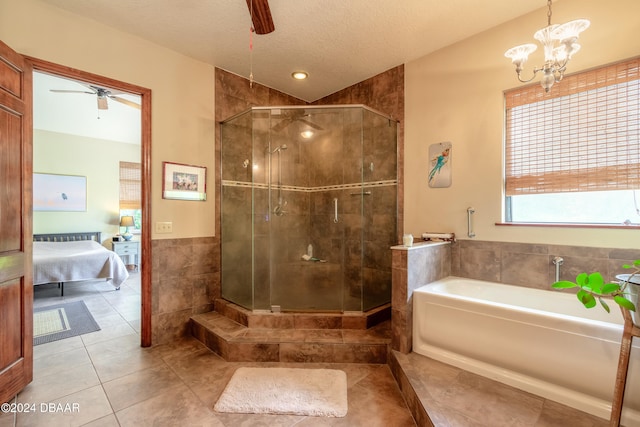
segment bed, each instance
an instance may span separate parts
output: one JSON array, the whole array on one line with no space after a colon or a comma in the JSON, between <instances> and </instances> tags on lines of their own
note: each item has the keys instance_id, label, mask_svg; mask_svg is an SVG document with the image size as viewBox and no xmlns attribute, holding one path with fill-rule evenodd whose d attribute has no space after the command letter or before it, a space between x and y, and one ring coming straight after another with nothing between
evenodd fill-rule
<instances>
[{"instance_id":1,"label":"bed","mask_svg":"<svg viewBox=\"0 0 640 427\"><path fill-rule=\"evenodd\" d=\"M98 279L106 279L118 290L129 275L126 267L118 255L102 246L101 241L101 232L83 232L79 233L37 234L33 236L33 284L37 285L49 283L57 283L61 290L61 296L64 296L64 282L71 282Z\"/></svg>"}]
</instances>

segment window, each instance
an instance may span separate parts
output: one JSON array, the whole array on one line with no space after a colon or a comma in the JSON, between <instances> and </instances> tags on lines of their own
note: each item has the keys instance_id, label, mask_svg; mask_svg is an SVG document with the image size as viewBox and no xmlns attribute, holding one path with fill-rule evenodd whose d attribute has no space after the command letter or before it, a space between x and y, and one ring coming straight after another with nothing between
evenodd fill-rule
<instances>
[{"instance_id":1,"label":"window","mask_svg":"<svg viewBox=\"0 0 640 427\"><path fill-rule=\"evenodd\" d=\"M509 222L544 222L606 224L640 224L640 57L565 77L548 95L539 84L515 89L505 93L506 122L505 167L505 219Z\"/></svg>"},{"instance_id":2,"label":"window","mask_svg":"<svg viewBox=\"0 0 640 427\"><path fill-rule=\"evenodd\" d=\"M134 216L135 230L141 230L141 167L140 163L127 162L121 161L119 168L119 173L120 189L119 193L120 203L120 216L129 215Z\"/></svg>"}]
</instances>

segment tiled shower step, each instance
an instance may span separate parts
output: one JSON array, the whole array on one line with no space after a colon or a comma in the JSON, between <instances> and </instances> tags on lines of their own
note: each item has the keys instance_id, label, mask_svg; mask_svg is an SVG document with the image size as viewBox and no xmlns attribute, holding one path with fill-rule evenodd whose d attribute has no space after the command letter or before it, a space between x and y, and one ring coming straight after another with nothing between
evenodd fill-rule
<instances>
[{"instance_id":1,"label":"tiled shower step","mask_svg":"<svg viewBox=\"0 0 640 427\"><path fill-rule=\"evenodd\" d=\"M390 319L391 315L391 304L386 304L364 312L336 313L325 313L285 312L279 313L251 311L224 299L215 299L214 304L214 310L219 313L245 326L252 328L297 329L359 329L364 330Z\"/></svg>"},{"instance_id":2,"label":"tiled shower step","mask_svg":"<svg viewBox=\"0 0 640 427\"><path fill-rule=\"evenodd\" d=\"M388 348L391 334L389 320L367 330L345 329L290 329L250 328L240 324L216 312L211 312L191 316L191 334L212 350L228 361L257 362L360 363L383 364L387 362Z\"/></svg>"}]
</instances>

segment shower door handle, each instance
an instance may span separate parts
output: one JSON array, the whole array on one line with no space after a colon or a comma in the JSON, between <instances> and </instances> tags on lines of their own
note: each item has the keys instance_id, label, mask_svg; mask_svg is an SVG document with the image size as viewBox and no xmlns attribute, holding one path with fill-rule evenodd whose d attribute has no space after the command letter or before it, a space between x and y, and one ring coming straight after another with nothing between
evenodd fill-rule
<instances>
[{"instance_id":1,"label":"shower door handle","mask_svg":"<svg viewBox=\"0 0 640 427\"><path fill-rule=\"evenodd\" d=\"M338 223L338 198L334 198L334 217L333 221L334 223Z\"/></svg>"}]
</instances>

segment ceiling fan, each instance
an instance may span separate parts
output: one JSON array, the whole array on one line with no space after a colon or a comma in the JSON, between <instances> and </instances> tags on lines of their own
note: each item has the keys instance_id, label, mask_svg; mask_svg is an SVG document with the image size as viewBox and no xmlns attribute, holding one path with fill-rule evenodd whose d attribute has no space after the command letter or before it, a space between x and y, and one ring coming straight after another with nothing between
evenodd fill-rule
<instances>
[{"instance_id":1,"label":"ceiling fan","mask_svg":"<svg viewBox=\"0 0 640 427\"><path fill-rule=\"evenodd\" d=\"M141 108L139 104L115 95L123 94L125 92L118 92L92 85L84 85L91 91L71 90L62 90L50 89L51 92L64 93L83 93L97 96L97 104L99 110L108 110L108 99L119 102L126 105L137 109Z\"/></svg>"},{"instance_id":2,"label":"ceiling fan","mask_svg":"<svg viewBox=\"0 0 640 427\"><path fill-rule=\"evenodd\" d=\"M256 34L267 34L273 32L275 29L269 6L268 0L246 0L250 13L254 30Z\"/></svg>"},{"instance_id":3,"label":"ceiling fan","mask_svg":"<svg viewBox=\"0 0 640 427\"><path fill-rule=\"evenodd\" d=\"M300 122L316 130L323 130L322 127L306 119L310 117L310 114L306 113L304 109L297 109L293 110L285 110L280 113L283 117L281 121L275 124L271 129L277 132L282 130L286 127L295 122ZM279 114L272 114L276 117Z\"/></svg>"}]
</instances>

